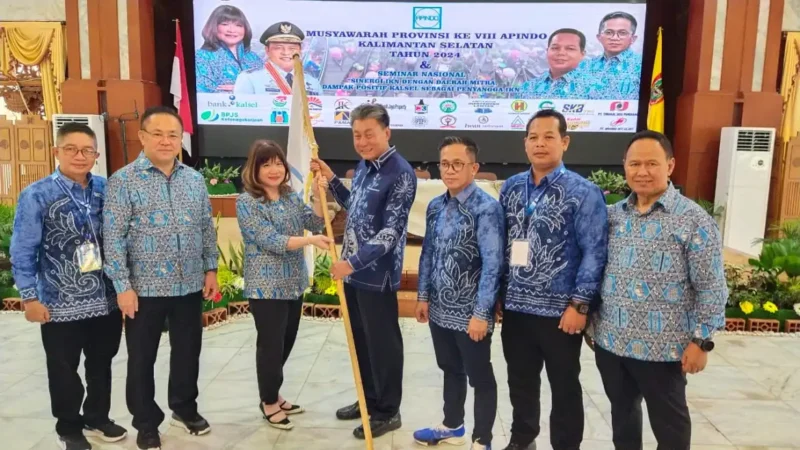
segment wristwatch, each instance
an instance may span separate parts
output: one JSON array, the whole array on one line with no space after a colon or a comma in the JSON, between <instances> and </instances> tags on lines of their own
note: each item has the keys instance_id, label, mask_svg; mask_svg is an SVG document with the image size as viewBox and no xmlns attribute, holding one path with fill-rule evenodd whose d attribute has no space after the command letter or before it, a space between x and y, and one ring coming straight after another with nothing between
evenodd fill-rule
<instances>
[{"instance_id":1,"label":"wristwatch","mask_svg":"<svg viewBox=\"0 0 800 450\"><path fill-rule=\"evenodd\" d=\"M699 347L705 352L711 352L715 347L715 343L710 339L704 339L694 338L690 341L695 344Z\"/></svg>"},{"instance_id":2,"label":"wristwatch","mask_svg":"<svg viewBox=\"0 0 800 450\"><path fill-rule=\"evenodd\" d=\"M570 306L574 308L579 314L586 315L589 313L589 304L575 301L571 301Z\"/></svg>"}]
</instances>

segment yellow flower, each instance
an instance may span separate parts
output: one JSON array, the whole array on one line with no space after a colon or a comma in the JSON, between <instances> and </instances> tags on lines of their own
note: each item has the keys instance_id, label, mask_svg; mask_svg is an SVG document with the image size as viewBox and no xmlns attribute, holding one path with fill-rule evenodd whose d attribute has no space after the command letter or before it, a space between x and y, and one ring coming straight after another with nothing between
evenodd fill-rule
<instances>
[{"instance_id":1,"label":"yellow flower","mask_svg":"<svg viewBox=\"0 0 800 450\"><path fill-rule=\"evenodd\" d=\"M739 304L741 310L746 314L750 314L752 313L754 309L754 305L749 301L744 301Z\"/></svg>"},{"instance_id":2,"label":"yellow flower","mask_svg":"<svg viewBox=\"0 0 800 450\"><path fill-rule=\"evenodd\" d=\"M773 314L777 312L778 311L778 307L773 303L769 301L766 301L762 306L763 309L768 312Z\"/></svg>"},{"instance_id":3,"label":"yellow flower","mask_svg":"<svg viewBox=\"0 0 800 450\"><path fill-rule=\"evenodd\" d=\"M336 286L330 286L325 290L325 294L330 295L336 295L338 291L337 290Z\"/></svg>"}]
</instances>

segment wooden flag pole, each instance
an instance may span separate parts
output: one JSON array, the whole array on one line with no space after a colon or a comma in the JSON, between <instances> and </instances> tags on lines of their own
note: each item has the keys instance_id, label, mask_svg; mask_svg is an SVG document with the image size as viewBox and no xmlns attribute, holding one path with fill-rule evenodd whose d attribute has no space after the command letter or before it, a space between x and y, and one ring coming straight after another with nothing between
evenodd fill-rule
<instances>
[{"instance_id":1,"label":"wooden flag pole","mask_svg":"<svg viewBox=\"0 0 800 450\"><path fill-rule=\"evenodd\" d=\"M362 424L364 431L366 450L373 450L373 440L363 386L356 352L347 303L345 297L343 284L342 280L337 280L336 285L340 303L340 312L344 323L351 363L353 372ZM313 157L318 159L318 145L315 139L310 117L308 113L308 101L306 92L302 62L299 55L294 55L294 75L302 92L293 92L292 95L302 95L304 106L304 132L311 148ZM329 250L333 264L339 261L335 245L332 227L327 206L327 194L326 189L320 187L318 193L322 205L327 236L331 239Z\"/></svg>"}]
</instances>

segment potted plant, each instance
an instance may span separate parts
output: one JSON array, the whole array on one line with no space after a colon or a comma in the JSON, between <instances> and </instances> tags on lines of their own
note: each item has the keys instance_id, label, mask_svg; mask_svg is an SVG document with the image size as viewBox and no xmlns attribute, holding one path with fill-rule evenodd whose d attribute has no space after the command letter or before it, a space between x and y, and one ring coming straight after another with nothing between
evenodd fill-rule
<instances>
[{"instance_id":1,"label":"potted plant","mask_svg":"<svg viewBox=\"0 0 800 450\"><path fill-rule=\"evenodd\" d=\"M779 231L779 237L765 240L758 258L749 259L750 269L726 266L726 274L729 292L729 306L726 311L726 329L733 330L733 323L746 320L748 330L800 332L800 227L796 223L790 222L783 225Z\"/></svg>"},{"instance_id":2,"label":"potted plant","mask_svg":"<svg viewBox=\"0 0 800 450\"><path fill-rule=\"evenodd\" d=\"M10 245L15 213L15 207L0 204L0 304L0 309L19 310L23 309L19 297L19 293L15 286L11 271L10 250Z\"/></svg>"},{"instance_id":3,"label":"potted plant","mask_svg":"<svg viewBox=\"0 0 800 450\"><path fill-rule=\"evenodd\" d=\"M233 183L233 179L239 176L240 167L230 167L223 170L220 164L209 165L208 160L205 160L205 166L200 169L200 173L204 176L205 182L209 195L213 196L226 195L230 195L238 193Z\"/></svg>"},{"instance_id":4,"label":"potted plant","mask_svg":"<svg viewBox=\"0 0 800 450\"><path fill-rule=\"evenodd\" d=\"M329 254L325 253L321 253L315 258L315 262L312 286L305 291L304 298L304 311L316 317L322 317L339 318L340 302L337 289L336 284L330 275L330 268L332 264L332 260ZM314 305L310 309L308 305Z\"/></svg>"},{"instance_id":5,"label":"potted plant","mask_svg":"<svg viewBox=\"0 0 800 450\"><path fill-rule=\"evenodd\" d=\"M626 198L631 192L623 175L616 173L598 170L592 172L587 179L599 187L603 191L607 205L612 205Z\"/></svg>"}]
</instances>

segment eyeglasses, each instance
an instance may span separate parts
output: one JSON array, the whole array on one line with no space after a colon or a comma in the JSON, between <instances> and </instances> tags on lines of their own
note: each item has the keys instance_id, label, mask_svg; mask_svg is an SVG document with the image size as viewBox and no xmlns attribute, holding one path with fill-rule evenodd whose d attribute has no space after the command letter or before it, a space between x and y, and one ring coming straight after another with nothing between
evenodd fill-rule
<instances>
[{"instance_id":1,"label":"eyeglasses","mask_svg":"<svg viewBox=\"0 0 800 450\"><path fill-rule=\"evenodd\" d=\"M631 34L629 31L625 30L615 30L607 29L602 32L602 33L605 37L609 38L613 38L615 35L622 39L629 37Z\"/></svg>"},{"instance_id":2,"label":"eyeglasses","mask_svg":"<svg viewBox=\"0 0 800 450\"><path fill-rule=\"evenodd\" d=\"M452 163L446 162L439 163L438 166L441 172L447 172L451 168L456 172L460 172L466 165L472 163L465 163L460 161L456 161Z\"/></svg>"},{"instance_id":3,"label":"eyeglasses","mask_svg":"<svg viewBox=\"0 0 800 450\"><path fill-rule=\"evenodd\" d=\"M84 157L88 158L92 158L97 157L99 153L92 147L87 147L79 148L75 146L70 145L63 147L59 147L66 155L73 156L77 155L79 151Z\"/></svg>"},{"instance_id":4,"label":"eyeglasses","mask_svg":"<svg viewBox=\"0 0 800 450\"><path fill-rule=\"evenodd\" d=\"M152 133L146 130L141 130L151 136L155 139L159 141L165 138L169 140L174 142L182 140L182 136L177 134L164 134L160 132L154 132Z\"/></svg>"}]
</instances>

